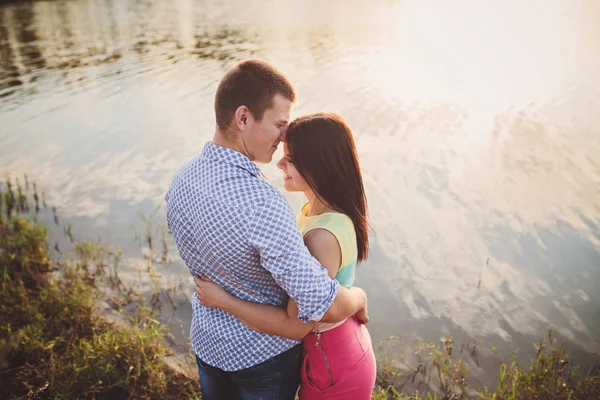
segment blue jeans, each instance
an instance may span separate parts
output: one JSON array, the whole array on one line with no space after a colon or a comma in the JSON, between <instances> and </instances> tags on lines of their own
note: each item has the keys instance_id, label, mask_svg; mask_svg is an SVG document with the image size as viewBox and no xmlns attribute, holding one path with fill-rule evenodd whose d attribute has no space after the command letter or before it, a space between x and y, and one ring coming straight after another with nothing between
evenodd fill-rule
<instances>
[{"instance_id":1,"label":"blue jeans","mask_svg":"<svg viewBox=\"0 0 600 400\"><path fill-rule=\"evenodd\" d=\"M260 364L244 369L236 371L225 371L209 365L196 356L196 362L198 366L202 396L202 400L260 400L264 399L279 400L294 400L300 381L300 369L302 361L302 345L300 344Z\"/></svg>"}]
</instances>

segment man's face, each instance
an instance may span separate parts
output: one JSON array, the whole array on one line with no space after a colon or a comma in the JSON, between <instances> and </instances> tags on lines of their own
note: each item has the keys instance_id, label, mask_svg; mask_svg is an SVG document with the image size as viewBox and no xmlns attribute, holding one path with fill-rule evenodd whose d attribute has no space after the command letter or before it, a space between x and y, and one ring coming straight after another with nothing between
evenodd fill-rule
<instances>
[{"instance_id":1,"label":"man's face","mask_svg":"<svg viewBox=\"0 0 600 400\"><path fill-rule=\"evenodd\" d=\"M280 142L284 141L289 123L291 110L293 105L291 101L278 94L274 96L271 108L268 108L264 113L262 120L259 122L253 119L248 131L244 133L244 142L252 160L259 163L270 163L274 154Z\"/></svg>"}]
</instances>

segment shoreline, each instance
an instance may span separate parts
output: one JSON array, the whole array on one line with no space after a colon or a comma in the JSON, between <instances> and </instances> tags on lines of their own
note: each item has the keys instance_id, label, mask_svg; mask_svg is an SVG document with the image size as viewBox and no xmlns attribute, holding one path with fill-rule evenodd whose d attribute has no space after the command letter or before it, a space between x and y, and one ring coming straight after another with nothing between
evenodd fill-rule
<instances>
[{"instance_id":1,"label":"shoreline","mask_svg":"<svg viewBox=\"0 0 600 400\"><path fill-rule=\"evenodd\" d=\"M1 384L0 394L4 397L52 398L57 395L68 397L126 398L133 396L143 398L199 398L198 381L194 371L186 367L187 354L173 352L165 342L166 328L157 321L155 303L147 302L120 280L118 266L120 259L119 253L98 243L74 242L68 228L64 233L73 243L74 253L60 260L53 260L47 239L49 228L37 221L41 209L48 209L44 197L26 178L23 188L18 181L0 186L0 267L2 271L1 316L8 324L0 330L0 380L9 384ZM378 385L372 399L422 399L429 393L441 398L462 398L501 399L524 398L589 399L600 398L600 368L591 375L583 375L572 362L551 331L536 346L531 365L525 369L513 360L499 361L498 381L495 387L471 387L469 383L469 354L475 348L456 348L452 338L444 338L437 344L424 343L409 353L378 354ZM147 272L152 280L152 262L150 258Z\"/></svg>"}]
</instances>

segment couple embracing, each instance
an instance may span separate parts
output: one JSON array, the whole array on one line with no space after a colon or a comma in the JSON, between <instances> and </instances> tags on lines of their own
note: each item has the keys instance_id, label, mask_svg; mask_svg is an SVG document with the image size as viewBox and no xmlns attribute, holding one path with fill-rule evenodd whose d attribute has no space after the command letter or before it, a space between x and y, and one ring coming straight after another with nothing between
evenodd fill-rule
<instances>
[{"instance_id":1,"label":"couple embracing","mask_svg":"<svg viewBox=\"0 0 600 400\"><path fill-rule=\"evenodd\" d=\"M180 255L194 277L196 294L192 301L191 343L196 356L203 400L292 399L370 399L376 376L376 364L370 336L364 324L368 322L366 294L354 285L356 264L366 259L368 252L367 204L354 141L350 128L340 116L328 112L303 116L290 122L290 112L296 100L295 89L286 77L270 64L255 59L236 63L219 82L215 98L216 129L213 140L205 145L201 153L183 165L176 174L166 194L167 221ZM269 184L255 163L269 163L281 142L285 153L277 165L284 175L285 191L303 192L307 201L296 218L284 195Z\"/></svg>"}]
</instances>

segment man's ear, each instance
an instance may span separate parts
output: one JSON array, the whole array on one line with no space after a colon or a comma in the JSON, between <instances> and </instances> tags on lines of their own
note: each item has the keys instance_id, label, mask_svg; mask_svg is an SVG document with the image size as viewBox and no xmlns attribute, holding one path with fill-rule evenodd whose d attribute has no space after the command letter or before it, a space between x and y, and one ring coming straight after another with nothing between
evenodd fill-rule
<instances>
[{"instance_id":1,"label":"man's ear","mask_svg":"<svg viewBox=\"0 0 600 400\"><path fill-rule=\"evenodd\" d=\"M244 105L240 105L236 110L234 114L234 122L240 131L245 131L248 127L249 121L250 123L252 118L249 108Z\"/></svg>"}]
</instances>

